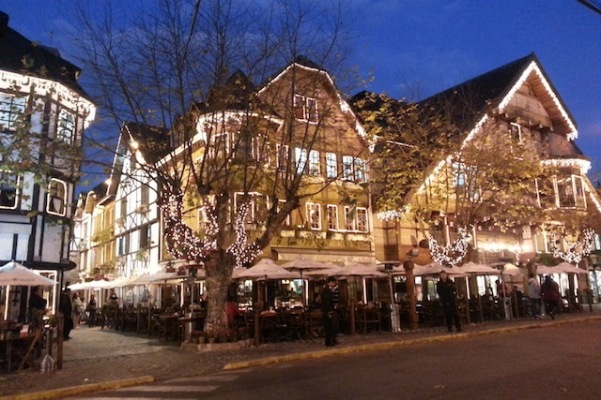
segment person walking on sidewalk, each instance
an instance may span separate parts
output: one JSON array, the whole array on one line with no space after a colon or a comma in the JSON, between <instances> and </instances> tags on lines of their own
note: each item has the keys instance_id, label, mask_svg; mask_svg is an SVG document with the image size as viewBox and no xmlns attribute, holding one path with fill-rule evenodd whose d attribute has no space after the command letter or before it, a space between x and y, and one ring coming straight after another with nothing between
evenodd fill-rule
<instances>
[{"instance_id":1,"label":"person walking on sidewalk","mask_svg":"<svg viewBox=\"0 0 601 400\"><path fill-rule=\"evenodd\" d=\"M338 294L338 288L336 280L334 277L329 277L326 282L322 290L322 304L323 320L325 335L325 346L330 347L337 345L336 336L338 328L338 317L337 313L339 297Z\"/></svg>"},{"instance_id":2,"label":"person walking on sidewalk","mask_svg":"<svg viewBox=\"0 0 601 400\"><path fill-rule=\"evenodd\" d=\"M558 309L558 305L560 301L561 297L559 288L558 284L554 281L550 275L547 275L541 287L541 298L544 303L545 307L545 311L547 315L554 319Z\"/></svg>"},{"instance_id":3,"label":"person walking on sidewalk","mask_svg":"<svg viewBox=\"0 0 601 400\"><path fill-rule=\"evenodd\" d=\"M457 290L454 282L445 271L441 271L439 275L439 280L436 286L437 292L439 296L449 333L453 331L453 322L457 332L461 332L461 322L458 311L457 304Z\"/></svg>"}]
</instances>

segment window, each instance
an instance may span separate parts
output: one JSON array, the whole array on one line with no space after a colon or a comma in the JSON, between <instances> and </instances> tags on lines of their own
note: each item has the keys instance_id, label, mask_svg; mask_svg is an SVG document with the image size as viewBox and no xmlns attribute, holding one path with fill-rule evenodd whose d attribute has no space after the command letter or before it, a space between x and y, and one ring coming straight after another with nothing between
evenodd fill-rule
<instances>
[{"instance_id":1,"label":"window","mask_svg":"<svg viewBox=\"0 0 601 400\"><path fill-rule=\"evenodd\" d=\"M299 95L294 95L293 108L294 115L296 119L302 120L306 120L310 122L318 122L318 116L317 101L316 99Z\"/></svg>"},{"instance_id":2,"label":"window","mask_svg":"<svg viewBox=\"0 0 601 400\"><path fill-rule=\"evenodd\" d=\"M307 219L309 223L310 230L321 230L321 205L316 203L307 203Z\"/></svg>"},{"instance_id":3,"label":"window","mask_svg":"<svg viewBox=\"0 0 601 400\"><path fill-rule=\"evenodd\" d=\"M140 205L143 206L148 206L149 204L149 188L147 184L142 184L140 187Z\"/></svg>"},{"instance_id":4,"label":"window","mask_svg":"<svg viewBox=\"0 0 601 400\"><path fill-rule=\"evenodd\" d=\"M125 254L129 253L129 243L128 236L127 234L117 238L117 255L120 256L125 255Z\"/></svg>"},{"instance_id":5,"label":"window","mask_svg":"<svg viewBox=\"0 0 601 400\"><path fill-rule=\"evenodd\" d=\"M337 231L338 229L338 209L337 205L327 205L327 220L328 230L333 231Z\"/></svg>"},{"instance_id":6,"label":"window","mask_svg":"<svg viewBox=\"0 0 601 400\"><path fill-rule=\"evenodd\" d=\"M248 130L245 130L240 133L239 139L236 143L236 157L239 159L246 159L247 157L250 159L257 159L257 147L255 138L253 138Z\"/></svg>"},{"instance_id":7,"label":"window","mask_svg":"<svg viewBox=\"0 0 601 400\"><path fill-rule=\"evenodd\" d=\"M151 239L151 230L149 225L142 225L139 231L139 249L148 249L150 246L151 242L150 237Z\"/></svg>"},{"instance_id":8,"label":"window","mask_svg":"<svg viewBox=\"0 0 601 400\"><path fill-rule=\"evenodd\" d=\"M23 116L25 112L26 102L26 97L19 97L2 94L0 94L0 129L5 130L13 130L17 129L19 117Z\"/></svg>"},{"instance_id":9,"label":"window","mask_svg":"<svg viewBox=\"0 0 601 400\"><path fill-rule=\"evenodd\" d=\"M586 198L584 190L584 186L583 180L581 176L573 176L574 190L575 202L575 206L581 208L586 208Z\"/></svg>"},{"instance_id":10,"label":"window","mask_svg":"<svg viewBox=\"0 0 601 400\"><path fill-rule=\"evenodd\" d=\"M557 178L556 181L557 198L559 207L575 207L575 200L573 183L571 177L566 177L564 178Z\"/></svg>"},{"instance_id":11,"label":"window","mask_svg":"<svg viewBox=\"0 0 601 400\"><path fill-rule=\"evenodd\" d=\"M309 152L309 175L318 176L320 175L320 163L319 152L314 150L313 150Z\"/></svg>"},{"instance_id":12,"label":"window","mask_svg":"<svg viewBox=\"0 0 601 400\"><path fill-rule=\"evenodd\" d=\"M291 218L289 213L284 220L282 224L282 226L288 227L291 226ZM279 205L286 202L283 200L278 200ZM278 213L281 208L278 204Z\"/></svg>"},{"instance_id":13,"label":"window","mask_svg":"<svg viewBox=\"0 0 601 400\"><path fill-rule=\"evenodd\" d=\"M344 207L345 215L345 230L348 231L355 231L356 229L355 223L356 207L354 206L346 206Z\"/></svg>"},{"instance_id":14,"label":"window","mask_svg":"<svg viewBox=\"0 0 601 400\"><path fill-rule=\"evenodd\" d=\"M230 138L228 133L220 133L218 134L214 134L211 138L209 146L209 153L210 157L215 158L224 158L229 156L230 148Z\"/></svg>"},{"instance_id":15,"label":"window","mask_svg":"<svg viewBox=\"0 0 601 400\"><path fill-rule=\"evenodd\" d=\"M509 130L511 136L514 141L520 143L522 142L522 126L516 123L510 123Z\"/></svg>"},{"instance_id":16,"label":"window","mask_svg":"<svg viewBox=\"0 0 601 400\"><path fill-rule=\"evenodd\" d=\"M0 209L17 209L19 191L18 190L20 179L18 175L15 175L9 172L4 172L0 171Z\"/></svg>"},{"instance_id":17,"label":"window","mask_svg":"<svg viewBox=\"0 0 601 400\"><path fill-rule=\"evenodd\" d=\"M355 181L360 182L364 182L365 180L365 165L363 160L359 158L355 158L354 161L354 167Z\"/></svg>"},{"instance_id":18,"label":"window","mask_svg":"<svg viewBox=\"0 0 601 400\"><path fill-rule=\"evenodd\" d=\"M329 178L333 179L337 178L338 173L337 168L337 158L335 153L328 153L330 152L326 153L326 174L327 178Z\"/></svg>"},{"instance_id":19,"label":"window","mask_svg":"<svg viewBox=\"0 0 601 400\"><path fill-rule=\"evenodd\" d=\"M63 216L66 214L66 206L67 198L66 183L57 179L51 179L48 186L47 199L47 212L51 214Z\"/></svg>"},{"instance_id":20,"label":"window","mask_svg":"<svg viewBox=\"0 0 601 400\"><path fill-rule=\"evenodd\" d=\"M301 174L304 172L306 164L307 164L307 150L299 148L295 148L295 156L296 168L297 174Z\"/></svg>"},{"instance_id":21,"label":"window","mask_svg":"<svg viewBox=\"0 0 601 400\"><path fill-rule=\"evenodd\" d=\"M277 168L284 168L289 164L290 160L290 150L289 146L277 144L276 147L277 153L276 158L277 156L276 164Z\"/></svg>"},{"instance_id":22,"label":"window","mask_svg":"<svg viewBox=\"0 0 601 400\"><path fill-rule=\"evenodd\" d=\"M59 114L58 130L57 131L56 139L67 144L72 144L74 139L74 118L73 114L65 110L61 110Z\"/></svg>"},{"instance_id":23,"label":"window","mask_svg":"<svg viewBox=\"0 0 601 400\"><path fill-rule=\"evenodd\" d=\"M368 220L367 209L358 207L356 213L357 219L356 228L357 226L357 231L362 232L368 232Z\"/></svg>"},{"instance_id":24,"label":"window","mask_svg":"<svg viewBox=\"0 0 601 400\"><path fill-rule=\"evenodd\" d=\"M343 179L346 180L353 180L353 167L354 163L353 162L353 157L349 156L343 156Z\"/></svg>"},{"instance_id":25,"label":"window","mask_svg":"<svg viewBox=\"0 0 601 400\"><path fill-rule=\"evenodd\" d=\"M552 178L544 178L540 179L535 180L538 202L541 208L546 209L556 207L554 183Z\"/></svg>"},{"instance_id":26,"label":"window","mask_svg":"<svg viewBox=\"0 0 601 400\"><path fill-rule=\"evenodd\" d=\"M479 199L479 193L476 187L473 171L473 169L460 162L454 162L452 166L456 181L456 191L457 195L464 199L468 199L472 201Z\"/></svg>"}]
</instances>

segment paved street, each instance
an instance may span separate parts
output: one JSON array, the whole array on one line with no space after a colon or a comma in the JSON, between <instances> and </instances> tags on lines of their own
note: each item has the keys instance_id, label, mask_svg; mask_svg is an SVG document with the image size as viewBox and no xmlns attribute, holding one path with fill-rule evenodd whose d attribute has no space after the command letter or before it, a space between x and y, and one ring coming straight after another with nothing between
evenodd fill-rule
<instances>
[{"instance_id":1,"label":"paved street","mask_svg":"<svg viewBox=\"0 0 601 400\"><path fill-rule=\"evenodd\" d=\"M500 334L460 338L442 343L430 342L384 351L358 353L345 356L287 363L252 369L218 373L174 380L90 395L82 396L88 399L201 399L289 400L313 398L342 399L559 399L599 399L599 375L601 371L601 321L552 326Z\"/></svg>"}]
</instances>

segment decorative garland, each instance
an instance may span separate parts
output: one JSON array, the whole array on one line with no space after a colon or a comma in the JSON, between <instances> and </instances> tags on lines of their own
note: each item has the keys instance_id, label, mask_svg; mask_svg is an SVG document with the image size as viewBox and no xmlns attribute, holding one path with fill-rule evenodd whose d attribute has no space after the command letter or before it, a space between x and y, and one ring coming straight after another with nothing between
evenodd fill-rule
<instances>
[{"instance_id":1,"label":"decorative garland","mask_svg":"<svg viewBox=\"0 0 601 400\"><path fill-rule=\"evenodd\" d=\"M240 205L239 212L236 217L234 224L234 228L236 233L236 240L228 247L227 252L235 256L236 262L236 267L241 267L252 262L256 257L262 253L262 251L256 243L250 244L247 243L248 238L245 226L246 217L249 211L250 206L250 202L245 202Z\"/></svg>"},{"instance_id":2,"label":"decorative garland","mask_svg":"<svg viewBox=\"0 0 601 400\"><path fill-rule=\"evenodd\" d=\"M443 265L454 266L463 261L467 254L468 248L468 243L471 237L467 232L467 228L458 228L458 238L452 245L440 246L432 235L429 235L428 246L433 260Z\"/></svg>"},{"instance_id":3,"label":"decorative garland","mask_svg":"<svg viewBox=\"0 0 601 400\"><path fill-rule=\"evenodd\" d=\"M559 249L556 243L556 236L555 232L551 232L551 250L554 258L559 258L569 263L578 264L583 257L589 256L593 248L593 244L594 230L590 229L586 229L583 233L584 238L582 242L577 241L575 242L569 242L565 239L568 249L567 253Z\"/></svg>"},{"instance_id":4,"label":"decorative garland","mask_svg":"<svg viewBox=\"0 0 601 400\"><path fill-rule=\"evenodd\" d=\"M169 251L175 258L189 260L204 260L208 254L217 250L216 236L219 230L214 207L205 205L201 207L206 217L206 226L204 238L200 238L189 226L182 222L183 206L183 196L181 192L169 194L168 201L160 207L166 224L165 234L171 239L167 241ZM242 204L234 222L234 228L236 235L236 241L225 250L236 258L236 267L241 267L247 263L251 263L262 251L254 242L250 246L247 242L248 238L245 226L246 216L251 205L247 202Z\"/></svg>"}]
</instances>

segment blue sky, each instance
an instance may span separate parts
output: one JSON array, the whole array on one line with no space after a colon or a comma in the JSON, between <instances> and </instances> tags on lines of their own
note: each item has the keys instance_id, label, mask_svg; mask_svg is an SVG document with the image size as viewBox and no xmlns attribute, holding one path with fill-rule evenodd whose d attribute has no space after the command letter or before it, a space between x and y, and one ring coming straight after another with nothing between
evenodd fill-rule
<instances>
[{"instance_id":1,"label":"blue sky","mask_svg":"<svg viewBox=\"0 0 601 400\"><path fill-rule=\"evenodd\" d=\"M601 17L574 0L514 0L492 1L459 0L453 1L425 0L349 0L344 2L351 16L353 33L356 41L352 61L365 76L372 70L375 78L368 86L370 90L415 100L425 97L533 52L537 55L554 86L572 114L579 129L579 138L575 141L593 163L593 170L589 175L594 183L601 179ZM66 43L65 34L77 31L69 17L70 0L0 0L0 9L10 15L10 26L31 39L60 49Z\"/></svg>"}]
</instances>

